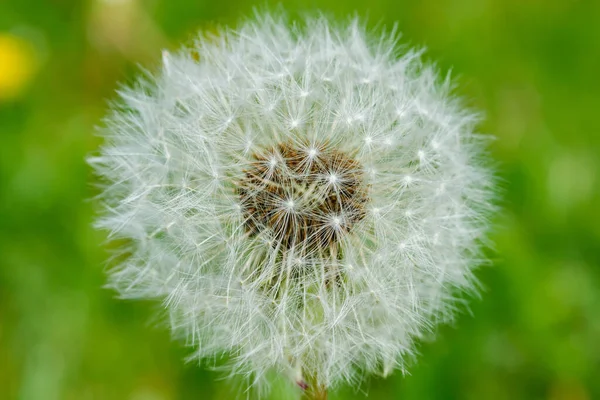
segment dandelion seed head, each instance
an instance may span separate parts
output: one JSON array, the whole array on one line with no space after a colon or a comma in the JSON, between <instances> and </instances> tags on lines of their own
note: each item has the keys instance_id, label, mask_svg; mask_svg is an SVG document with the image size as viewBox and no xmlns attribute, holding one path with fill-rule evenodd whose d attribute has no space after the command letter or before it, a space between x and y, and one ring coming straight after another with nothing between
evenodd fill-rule
<instances>
[{"instance_id":1,"label":"dandelion seed head","mask_svg":"<svg viewBox=\"0 0 600 400\"><path fill-rule=\"evenodd\" d=\"M110 284L122 297L163 300L174 336L183 338L194 348L193 359L210 360L229 353L229 368L259 387L268 387L267 373L272 370L289 375L292 382L305 384L309 377L328 387L355 382L370 374L388 375L395 368L404 371L415 350L415 342L438 324L453 317L456 293L475 289L474 268L484 261L481 250L493 208L493 181L485 157L485 138L474 131L477 118L452 95L450 81L436 79L436 70L420 61L420 51L398 47L395 36L370 34L358 21L333 26L325 17L309 18L291 28L283 16L263 16L243 23L235 30L222 30L215 36L198 38L192 49L163 54L163 66L156 74L143 77L133 86L122 90L103 130L105 144L90 161L105 184L102 197L105 209L97 224L114 238L128 241L110 275Z\"/></svg>"},{"instance_id":2,"label":"dandelion seed head","mask_svg":"<svg viewBox=\"0 0 600 400\"><path fill-rule=\"evenodd\" d=\"M365 214L364 206L368 201L368 188L364 181L361 166L344 153L322 145L318 162L311 162L309 157L296 146L288 144L279 144L276 148L269 150L267 154L275 154L275 158L282 161L278 164L270 163L271 169L265 169L261 155L255 156L255 160L245 171L245 175L236 187L240 203L245 210L246 229L253 235L267 235L275 239L275 243L287 249L293 247L304 256L316 253L323 258L323 253L333 251L330 247L340 239L341 229L337 229L333 234L327 227L331 219L335 228L341 228L341 221L338 214L347 214L351 216L344 230L349 231L353 225L361 220ZM343 178L330 171L336 169ZM283 210L278 204L283 203ZM336 215L333 219L329 215Z\"/></svg>"}]
</instances>

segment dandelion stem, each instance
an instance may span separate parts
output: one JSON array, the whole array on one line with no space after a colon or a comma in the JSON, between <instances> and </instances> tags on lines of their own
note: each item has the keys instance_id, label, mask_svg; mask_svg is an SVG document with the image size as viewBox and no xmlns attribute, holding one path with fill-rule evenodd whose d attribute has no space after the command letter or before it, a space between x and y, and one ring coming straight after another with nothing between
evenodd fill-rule
<instances>
[{"instance_id":1,"label":"dandelion stem","mask_svg":"<svg viewBox=\"0 0 600 400\"><path fill-rule=\"evenodd\" d=\"M305 395L304 395L303 399L308 400L327 400L328 396L327 389L325 386L319 385L313 385L305 391Z\"/></svg>"},{"instance_id":2,"label":"dandelion stem","mask_svg":"<svg viewBox=\"0 0 600 400\"><path fill-rule=\"evenodd\" d=\"M304 393L303 400L327 400L328 397L327 386L320 383L315 379L313 378L307 382L308 386Z\"/></svg>"}]
</instances>

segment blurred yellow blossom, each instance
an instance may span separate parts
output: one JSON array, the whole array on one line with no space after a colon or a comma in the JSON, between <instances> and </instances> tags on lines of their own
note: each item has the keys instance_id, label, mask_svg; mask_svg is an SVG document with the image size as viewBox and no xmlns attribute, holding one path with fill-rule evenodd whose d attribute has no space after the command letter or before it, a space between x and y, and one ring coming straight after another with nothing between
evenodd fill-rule
<instances>
[{"instance_id":1,"label":"blurred yellow blossom","mask_svg":"<svg viewBox=\"0 0 600 400\"><path fill-rule=\"evenodd\" d=\"M0 33L0 101L10 99L19 95L31 79L36 68L35 55L31 44L24 39L5 33Z\"/></svg>"}]
</instances>

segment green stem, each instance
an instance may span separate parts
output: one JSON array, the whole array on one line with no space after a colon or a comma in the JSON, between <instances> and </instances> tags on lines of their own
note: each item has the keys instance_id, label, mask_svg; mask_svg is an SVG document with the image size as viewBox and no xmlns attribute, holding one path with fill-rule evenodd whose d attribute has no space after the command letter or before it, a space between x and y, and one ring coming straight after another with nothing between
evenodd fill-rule
<instances>
[{"instance_id":1,"label":"green stem","mask_svg":"<svg viewBox=\"0 0 600 400\"><path fill-rule=\"evenodd\" d=\"M327 400L328 396L327 387L318 383L314 380L310 380L307 388L304 393L303 399L308 400Z\"/></svg>"},{"instance_id":2,"label":"green stem","mask_svg":"<svg viewBox=\"0 0 600 400\"><path fill-rule=\"evenodd\" d=\"M327 389L323 387L319 387L317 388L311 388L307 389L303 398L306 400L327 400L328 396Z\"/></svg>"}]
</instances>

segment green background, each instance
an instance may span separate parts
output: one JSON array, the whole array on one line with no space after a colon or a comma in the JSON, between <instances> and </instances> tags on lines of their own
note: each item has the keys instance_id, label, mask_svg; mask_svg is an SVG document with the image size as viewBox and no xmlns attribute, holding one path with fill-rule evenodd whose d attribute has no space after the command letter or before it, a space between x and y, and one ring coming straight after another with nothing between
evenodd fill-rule
<instances>
[{"instance_id":1,"label":"green background","mask_svg":"<svg viewBox=\"0 0 600 400\"><path fill-rule=\"evenodd\" d=\"M420 344L420 356L407 377L397 374L385 380L375 379L359 388L346 388L330 397L334 399L364 398L366 391L371 399L532 399L573 400L600 399L600 2L571 0L446 0L438 1L287 1L287 10L323 10L341 19L355 12L373 25L398 23L406 43L428 46L427 58L437 61L443 72L452 69L459 79L458 93L487 115L480 129L497 137L491 151L499 164L504 212L496 217L494 265L478 271L484 290L452 326L441 327L436 341ZM80 1L62 0L0 0L0 34L19 37L30 46L36 70L19 93L0 100L0 399L47 400L129 399L138 400L235 398L238 388L215 373L181 361L190 350L172 340L156 314L157 304L119 301L105 288L103 233L93 231L92 175L83 158L101 143L95 131L119 82L130 82L141 64L152 69L160 61L160 50L189 41L197 30L212 29L219 24L233 24L257 5L249 1L129 0ZM9 59L0 52L0 66ZM284 398L276 391L271 398Z\"/></svg>"}]
</instances>

